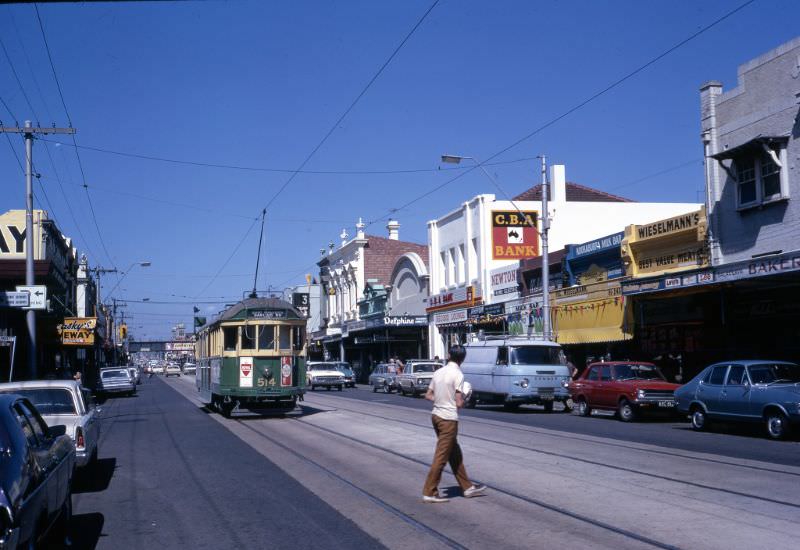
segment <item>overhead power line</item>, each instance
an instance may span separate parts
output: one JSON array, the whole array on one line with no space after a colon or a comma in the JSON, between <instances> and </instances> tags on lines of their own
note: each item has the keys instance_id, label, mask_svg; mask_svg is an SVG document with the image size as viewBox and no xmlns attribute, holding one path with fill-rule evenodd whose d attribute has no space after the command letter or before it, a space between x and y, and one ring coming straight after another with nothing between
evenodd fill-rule
<instances>
[{"instance_id":1,"label":"overhead power line","mask_svg":"<svg viewBox=\"0 0 800 550\"><path fill-rule=\"evenodd\" d=\"M98 223L95 210L88 189L85 172L77 145L77 141L73 133L71 134L77 161L94 226L96 230L101 246L106 256L112 267L116 268L115 263L109 252ZM51 70L65 114L71 129L73 126L72 119L66 104L61 86L53 60L51 52L39 10L38 5L34 3L35 12ZM119 281L119 274L117 273L117 280Z\"/></svg>"},{"instance_id":2,"label":"overhead power line","mask_svg":"<svg viewBox=\"0 0 800 550\"><path fill-rule=\"evenodd\" d=\"M533 137L613 90L659 61L745 8L757 0L748 0L723 15L662 52L624 75L600 90L506 146L488 157L484 163L484 165ZM398 211L404 209L438 191L478 168L478 166L472 166L471 168L462 172L439 185L410 200L398 208L392 208L385 214L367 223L370 226L384 219Z\"/></svg>"},{"instance_id":3,"label":"overhead power line","mask_svg":"<svg viewBox=\"0 0 800 550\"><path fill-rule=\"evenodd\" d=\"M274 193L263 208L265 212L292 182L300 172L325 143L367 92L425 20L432 11L438 4L440 0L435 0L411 28L401 41L345 110L301 163L290 175L280 188ZM233 252L226 260L220 268L217 273L221 273L247 238L255 224L255 220L239 242ZM213 283L217 279L214 276L197 296L201 296Z\"/></svg>"}]
</instances>

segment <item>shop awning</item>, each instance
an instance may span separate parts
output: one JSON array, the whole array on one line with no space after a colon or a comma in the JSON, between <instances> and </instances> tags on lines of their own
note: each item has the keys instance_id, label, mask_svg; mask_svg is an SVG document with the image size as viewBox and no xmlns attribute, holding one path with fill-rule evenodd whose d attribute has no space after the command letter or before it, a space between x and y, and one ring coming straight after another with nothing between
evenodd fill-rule
<instances>
[{"instance_id":1,"label":"shop awning","mask_svg":"<svg viewBox=\"0 0 800 550\"><path fill-rule=\"evenodd\" d=\"M556 333L556 341L562 344L583 344L630 340L633 336L633 321L632 308L625 298L619 295L620 289L618 281L576 288L587 298L575 300L575 293L562 292L553 309L553 322Z\"/></svg>"}]
</instances>

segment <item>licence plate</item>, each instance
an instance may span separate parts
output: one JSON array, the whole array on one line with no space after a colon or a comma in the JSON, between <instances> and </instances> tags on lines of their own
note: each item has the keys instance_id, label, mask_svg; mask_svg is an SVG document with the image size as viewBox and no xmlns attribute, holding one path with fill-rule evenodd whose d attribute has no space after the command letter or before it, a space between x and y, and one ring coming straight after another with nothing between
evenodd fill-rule
<instances>
[{"instance_id":1,"label":"licence plate","mask_svg":"<svg viewBox=\"0 0 800 550\"><path fill-rule=\"evenodd\" d=\"M541 400L546 401L551 401L554 399L554 395L552 394L540 394L539 397Z\"/></svg>"},{"instance_id":2,"label":"licence plate","mask_svg":"<svg viewBox=\"0 0 800 550\"><path fill-rule=\"evenodd\" d=\"M658 402L658 407L669 408L671 408L675 406L675 402L673 401L663 400Z\"/></svg>"}]
</instances>

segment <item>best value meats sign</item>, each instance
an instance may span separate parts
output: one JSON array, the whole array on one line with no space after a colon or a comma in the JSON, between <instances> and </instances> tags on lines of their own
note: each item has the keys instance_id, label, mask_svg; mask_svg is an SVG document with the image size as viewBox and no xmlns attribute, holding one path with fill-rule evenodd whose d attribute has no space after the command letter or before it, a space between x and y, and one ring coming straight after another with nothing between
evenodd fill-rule
<instances>
[{"instance_id":1,"label":"best value meats sign","mask_svg":"<svg viewBox=\"0 0 800 550\"><path fill-rule=\"evenodd\" d=\"M61 337L63 345L82 346L94 346L97 318L65 318L63 323L57 327Z\"/></svg>"},{"instance_id":2,"label":"best value meats sign","mask_svg":"<svg viewBox=\"0 0 800 550\"><path fill-rule=\"evenodd\" d=\"M515 211L492 211L492 257L496 260L517 260L536 257L539 255L538 233L538 212L534 211L519 212Z\"/></svg>"}]
</instances>

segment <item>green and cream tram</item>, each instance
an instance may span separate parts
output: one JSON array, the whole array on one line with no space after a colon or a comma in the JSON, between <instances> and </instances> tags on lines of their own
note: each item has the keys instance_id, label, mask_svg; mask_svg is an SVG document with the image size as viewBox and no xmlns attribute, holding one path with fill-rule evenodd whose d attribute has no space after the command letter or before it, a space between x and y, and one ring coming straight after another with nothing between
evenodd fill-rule
<instances>
[{"instance_id":1,"label":"green and cream tram","mask_svg":"<svg viewBox=\"0 0 800 550\"><path fill-rule=\"evenodd\" d=\"M196 344L196 356L198 360L196 382L202 400L228 417L236 407L257 411L261 410L288 411L293 409L304 392L305 380L305 333L306 321L298 310L287 302L274 298L248 298L228 308L216 320L200 329Z\"/></svg>"}]
</instances>

